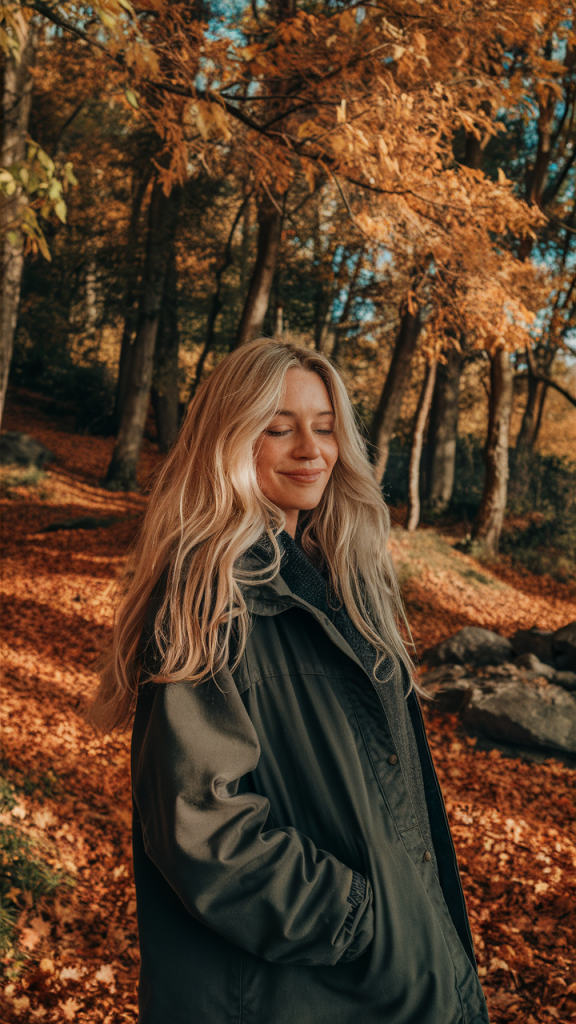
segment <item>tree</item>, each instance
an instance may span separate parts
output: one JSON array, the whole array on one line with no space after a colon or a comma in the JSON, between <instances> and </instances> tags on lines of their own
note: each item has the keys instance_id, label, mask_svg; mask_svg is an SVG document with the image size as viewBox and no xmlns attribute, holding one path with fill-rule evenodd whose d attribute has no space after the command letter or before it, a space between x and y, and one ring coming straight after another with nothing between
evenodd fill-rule
<instances>
[{"instance_id":1,"label":"tree","mask_svg":"<svg viewBox=\"0 0 576 1024\"><path fill-rule=\"evenodd\" d=\"M178 361L180 341L178 318L178 286L175 241L174 237L168 247L167 263L155 349L151 395L157 427L158 445L161 452L167 452L175 439L179 425L179 386Z\"/></svg>"},{"instance_id":2,"label":"tree","mask_svg":"<svg viewBox=\"0 0 576 1024\"><path fill-rule=\"evenodd\" d=\"M405 299L400 312L400 321L388 373L373 417L370 434L370 441L375 450L374 461L376 479L381 482L385 472L391 441L400 412L404 393L410 375L412 362L422 324L421 310L413 305L413 301Z\"/></svg>"},{"instance_id":3,"label":"tree","mask_svg":"<svg viewBox=\"0 0 576 1024\"><path fill-rule=\"evenodd\" d=\"M430 422L428 434L427 479L427 498L430 505L437 513L445 512L453 493L458 425L460 380L464 357L460 348L453 346L445 352L445 362L438 364L430 415Z\"/></svg>"},{"instance_id":4,"label":"tree","mask_svg":"<svg viewBox=\"0 0 576 1024\"><path fill-rule=\"evenodd\" d=\"M176 227L180 190L174 188L167 196L161 178L157 175L150 200L145 261L137 327L130 358L130 370L115 448L107 473L105 484L111 490L137 490L137 468L149 403L156 341L166 278L168 272Z\"/></svg>"},{"instance_id":5,"label":"tree","mask_svg":"<svg viewBox=\"0 0 576 1024\"><path fill-rule=\"evenodd\" d=\"M492 354L490 378L491 386L488 433L485 452L486 477L483 495L479 511L474 523L472 539L491 556L497 553L506 510L509 469L508 456L513 384L513 373L509 353L503 348L499 348Z\"/></svg>"},{"instance_id":6,"label":"tree","mask_svg":"<svg viewBox=\"0 0 576 1024\"><path fill-rule=\"evenodd\" d=\"M242 315L233 348L254 339L261 333L269 302L280 246L283 215L279 200L265 194L261 197L258 207L258 228L256 261L250 281Z\"/></svg>"},{"instance_id":7,"label":"tree","mask_svg":"<svg viewBox=\"0 0 576 1024\"><path fill-rule=\"evenodd\" d=\"M4 56L1 73L2 85L2 125L0 143L0 167L8 171L15 165L24 162L26 156L28 124L31 104L33 80L31 70L34 61L36 41L35 26L19 12L14 20L15 46ZM0 422L3 412L18 311L24 255L24 240L20 224L22 213L21 208L27 201L22 189L14 189L10 194L0 191L0 242L1 250L0 273Z\"/></svg>"},{"instance_id":8,"label":"tree","mask_svg":"<svg viewBox=\"0 0 576 1024\"><path fill-rule=\"evenodd\" d=\"M143 159L133 177L132 200L126 241L127 273L124 300L124 323L120 349L119 363L114 412L114 429L118 430L129 384L133 338L137 324L137 310L138 280L141 269L138 253L138 243L143 202L152 176L153 166L150 154Z\"/></svg>"},{"instance_id":9,"label":"tree","mask_svg":"<svg viewBox=\"0 0 576 1024\"><path fill-rule=\"evenodd\" d=\"M428 365L417 408L413 433L409 467L409 497L406 527L408 531L414 531L418 525L420 516L420 468L425 428L432 400L437 369L437 360L432 360Z\"/></svg>"}]
</instances>

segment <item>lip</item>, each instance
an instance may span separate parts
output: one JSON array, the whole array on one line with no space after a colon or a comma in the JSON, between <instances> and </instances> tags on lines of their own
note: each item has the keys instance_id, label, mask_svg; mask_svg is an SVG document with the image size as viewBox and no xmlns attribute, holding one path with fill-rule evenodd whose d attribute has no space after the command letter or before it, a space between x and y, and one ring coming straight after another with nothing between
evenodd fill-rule
<instances>
[{"instance_id":1,"label":"lip","mask_svg":"<svg viewBox=\"0 0 576 1024\"><path fill-rule=\"evenodd\" d=\"M314 470L306 470L302 469L302 470L291 472L281 472L280 475L283 475L295 481L307 483L315 482L320 476L322 472L322 469Z\"/></svg>"}]
</instances>

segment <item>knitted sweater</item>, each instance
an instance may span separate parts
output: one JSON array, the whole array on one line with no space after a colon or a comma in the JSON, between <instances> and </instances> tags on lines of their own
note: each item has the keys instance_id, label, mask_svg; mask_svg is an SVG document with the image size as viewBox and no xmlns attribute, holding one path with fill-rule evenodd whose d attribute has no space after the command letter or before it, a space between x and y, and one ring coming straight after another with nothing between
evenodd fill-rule
<instances>
[{"instance_id":1,"label":"knitted sweater","mask_svg":"<svg viewBox=\"0 0 576 1024\"><path fill-rule=\"evenodd\" d=\"M294 594L320 610L329 618L356 655L369 675L386 714L412 803L414 811L426 848L431 852L436 872L437 867L419 756L413 727L406 701L408 686L405 672L401 681L392 679L385 682L375 677L373 672L377 654L374 649L355 627L344 607L333 608L328 596L329 588L326 580L288 533L284 531L278 538L283 552L280 574ZM387 668L384 663L378 668L379 673Z\"/></svg>"}]
</instances>

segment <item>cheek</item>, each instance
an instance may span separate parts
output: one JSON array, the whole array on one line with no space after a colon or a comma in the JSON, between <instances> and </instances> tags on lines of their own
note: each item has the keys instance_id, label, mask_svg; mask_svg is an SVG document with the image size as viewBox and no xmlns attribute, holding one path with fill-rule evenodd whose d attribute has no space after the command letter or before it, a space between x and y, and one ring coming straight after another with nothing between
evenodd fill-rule
<instances>
[{"instance_id":1,"label":"cheek","mask_svg":"<svg viewBox=\"0 0 576 1024\"><path fill-rule=\"evenodd\" d=\"M263 480L272 473L277 459L277 454L274 449L270 444L270 439L265 437L262 441L257 453L255 461L257 474L258 478Z\"/></svg>"},{"instance_id":2,"label":"cheek","mask_svg":"<svg viewBox=\"0 0 576 1024\"><path fill-rule=\"evenodd\" d=\"M333 469L338 459L339 452L337 440L333 439L327 447L324 453L324 457L331 470Z\"/></svg>"}]
</instances>

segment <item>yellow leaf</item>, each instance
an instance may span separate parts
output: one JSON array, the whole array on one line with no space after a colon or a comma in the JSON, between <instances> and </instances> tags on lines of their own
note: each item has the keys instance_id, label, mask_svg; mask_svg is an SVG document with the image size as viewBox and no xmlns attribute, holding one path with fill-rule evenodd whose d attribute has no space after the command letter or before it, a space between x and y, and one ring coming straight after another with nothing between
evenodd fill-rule
<instances>
[{"instance_id":1,"label":"yellow leaf","mask_svg":"<svg viewBox=\"0 0 576 1024\"><path fill-rule=\"evenodd\" d=\"M67 207L65 201L61 199L55 203L54 208L56 215L62 223L66 223L67 211Z\"/></svg>"},{"instance_id":2,"label":"yellow leaf","mask_svg":"<svg viewBox=\"0 0 576 1024\"><path fill-rule=\"evenodd\" d=\"M39 147L36 157L41 165L47 172L50 177L54 171L54 164L50 157Z\"/></svg>"},{"instance_id":3,"label":"yellow leaf","mask_svg":"<svg viewBox=\"0 0 576 1024\"><path fill-rule=\"evenodd\" d=\"M104 11L99 8L96 8L98 14L104 26L111 30L115 29L117 19L108 13Z\"/></svg>"},{"instance_id":4,"label":"yellow leaf","mask_svg":"<svg viewBox=\"0 0 576 1024\"><path fill-rule=\"evenodd\" d=\"M136 94L131 88L125 88L125 96L129 104L135 109L139 109L138 99Z\"/></svg>"},{"instance_id":5,"label":"yellow leaf","mask_svg":"<svg viewBox=\"0 0 576 1024\"><path fill-rule=\"evenodd\" d=\"M68 183L75 186L78 185L78 181L73 171L73 164L69 161L64 164L64 171L65 177Z\"/></svg>"}]
</instances>

